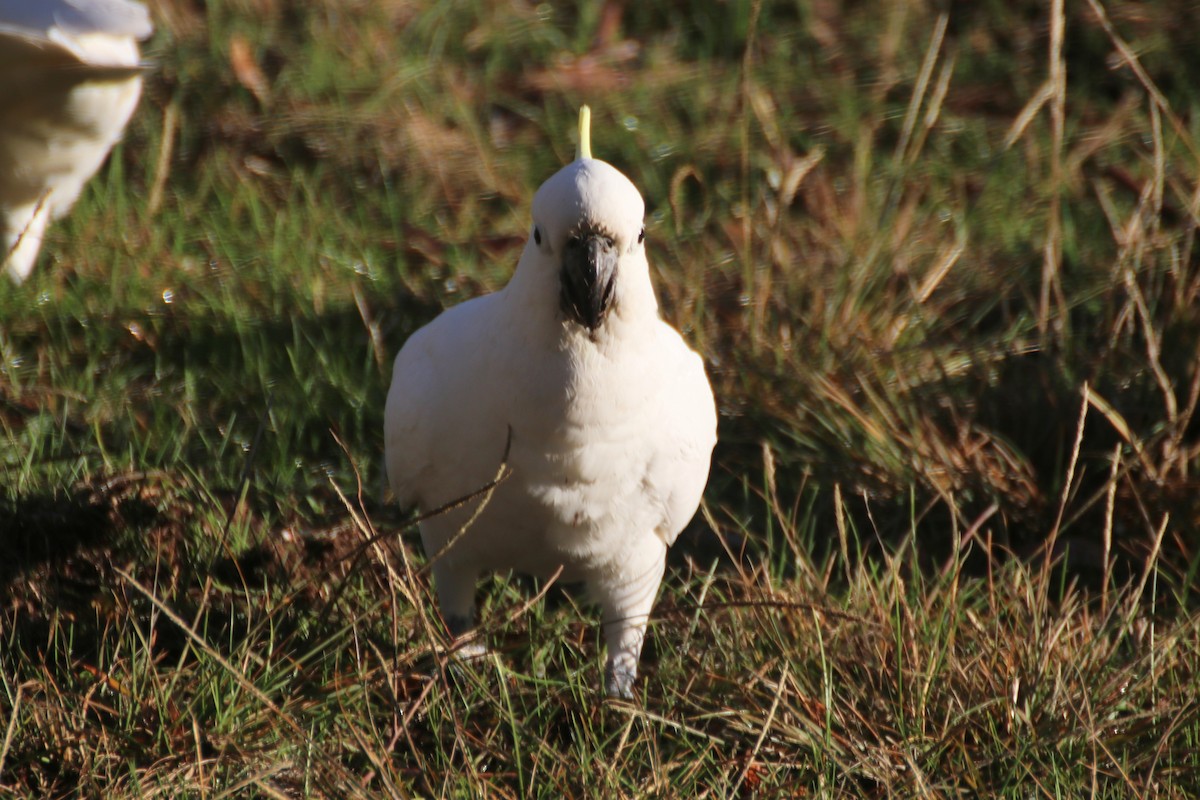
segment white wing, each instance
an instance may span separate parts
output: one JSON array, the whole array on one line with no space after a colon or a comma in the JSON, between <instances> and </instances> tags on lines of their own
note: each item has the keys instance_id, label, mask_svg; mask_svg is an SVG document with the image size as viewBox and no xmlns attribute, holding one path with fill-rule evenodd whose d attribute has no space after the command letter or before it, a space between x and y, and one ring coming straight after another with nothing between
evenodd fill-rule
<instances>
[{"instance_id":1,"label":"white wing","mask_svg":"<svg viewBox=\"0 0 1200 800\"><path fill-rule=\"evenodd\" d=\"M495 335L497 328L493 321L500 293L478 297L447 310L411 336L396 357L385 412L385 452L390 485L402 505L420 504L426 511L490 480L502 454L505 425L501 410L505 405L497 396L505 388L495 378L496 348L505 346Z\"/></svg>"},{"instance_id":2,"label":"white wing","mask_svg":"<svg viewBox=\"0 0 1200 800\"><path fill-rule=\"evenodd\" d=\"M678 333L661 322L660 335L666 363L675 367L663 371L663 413L657 435L661 444L649 466L648 482L655 487L664 511L664 525L654 531L669 547L695 514L708 479L712 451L715 445L717 421L714 399L700 356L688 348Z\"/></svg>"},{"instance_id":3,"label":"white wing","mask_svg":"<svg viewBox=\"0 0 1200 800\"><path fill-rule=\"evenodd\" d=\"M428 328L422 328L412 335L399 352L394 362L392 380L385 408L385 456L389 482L401 506L410 506L420 501L419 486L422 478L432 467L430 445L433 433L430 412L437 404L439 378L436 367L436 353L430 351L437 343L428 333Z\"/></svg>"}]
</instances>

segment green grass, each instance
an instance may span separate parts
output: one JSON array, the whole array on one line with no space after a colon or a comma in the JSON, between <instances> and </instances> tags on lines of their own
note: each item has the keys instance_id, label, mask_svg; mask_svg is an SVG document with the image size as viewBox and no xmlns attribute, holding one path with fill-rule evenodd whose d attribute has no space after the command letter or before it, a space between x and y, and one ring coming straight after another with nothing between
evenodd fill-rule
<instances>
[{"instance_id":1,"label":"green grass","mask_svg":"<svg viewBox=\"0 0 1200 800\"><path fill-rule=\"evenodd\" d=\"M1198 27L1178 4L1070 4L1056 26L1051 2L953 4L947 17L905 2L629 4L611 28L618 4L548 5L161 0L145 96L124 140L68 218L54 225L35 276L0 295L0 600L0 795L66 797L1190 797L1200 793L1200 620L1197 613L1200 350ZM636 703L601 702L597 614L572 593L501 577L482 588L482 621L495 654L472 666L448 661L417 538L385 492L381 418L391 359L408 334L444 307L504 285L523 243L533 190L572 155L575 111L592 104L594 151L626 172L647 197L650 252L664 313L705 356L721 408L720 436L704 510L676 550L651 626Z\"/></svg>"}]
</instances>

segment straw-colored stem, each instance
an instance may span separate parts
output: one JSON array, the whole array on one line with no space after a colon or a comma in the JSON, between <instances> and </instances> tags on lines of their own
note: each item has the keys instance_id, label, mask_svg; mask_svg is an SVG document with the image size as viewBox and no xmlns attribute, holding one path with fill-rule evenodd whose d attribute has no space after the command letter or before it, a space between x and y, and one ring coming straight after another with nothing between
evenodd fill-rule
<instances>
[{"instance_id":1,"label":"straw-colored stem","mask_svg":"<svg viewBox=\"0 0 1200 800\"><path fill-rule=\"evenodd\" d=\"M577 154L577 159L588 159L592 158L590 135L590 120L591 116L590 107L586 104L581 106L579 113L579 134Z\"/></svg>"}]
</instances>

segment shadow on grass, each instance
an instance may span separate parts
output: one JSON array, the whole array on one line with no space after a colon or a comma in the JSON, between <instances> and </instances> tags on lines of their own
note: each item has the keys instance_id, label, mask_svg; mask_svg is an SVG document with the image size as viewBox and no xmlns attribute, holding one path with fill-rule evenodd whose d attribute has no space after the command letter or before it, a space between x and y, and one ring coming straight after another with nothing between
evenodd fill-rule
<instances>
[{"instance_id":1,"label":"shadow on grass","mask_svg":"<svg viewBox=\"0 0 1200 800\"><path fill-rule=\"evenodd\" d=\"M265 635L255 614L282 593L287 599L269 613L272 646L299 659L319 651L314 642L337 641L344 618L321 619L327 587L345 580L349 560L343 557L359 540L347 524L322 536L291 537L213 558L214 527L220 527L220 512L196 510L213 498L196 494L187 480L162 474L130 473L55 493L37 493L0 499L0 642L0 673L36 698L48 681L65 704L49 703L25 719L26 729L71 727L82 740L103 741L105 751L143 769L192 749L206 758L219 758L230 746L208 723L194 729L191 714L216 714L201 701L133 694L126 683L130 654L173 667L188 676L205 675L206 659L186 630L166 620L163 609L197 624L200 636L216 649L236 653L258 647ZM87 766L64 754L59 743L38 735L18 736L10 750L6 781L36 788L37 796L72 796L75 787L87 786ZM309 691L313 676L301 673L289 686L296 691ZM269 534L277 532L265 520L241 520ZM0 709L15 713L11 695L0 698ZM371 564L364 571L374 580L382 570ZM386 652L386 640L364 634ZM85 702L99 692L105 702Z\"/></svg>"},{"instance_id":2,"label":"shadow on grass","mask_svg":"<svg viewBox=\"0 0 1200 800\"><path fill-rule=\"evenodd\" d=\"M7 598L18 579L34 580L41 576L57 574L60 580L84 586L98 586L96 552L111 547L118 530L142 525L155 511L138 496L118 496L107 490L113 487L83 485L56 493L40 493L0 499L0 550L5 554L0 563L0 598Z\"/></svg>"}]
</instances>

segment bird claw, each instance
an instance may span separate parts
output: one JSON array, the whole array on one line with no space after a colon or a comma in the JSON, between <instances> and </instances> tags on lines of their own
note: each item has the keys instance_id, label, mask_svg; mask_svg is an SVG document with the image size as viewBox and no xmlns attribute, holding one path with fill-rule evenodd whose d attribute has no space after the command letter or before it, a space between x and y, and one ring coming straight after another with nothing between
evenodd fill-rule
<instances>
[{"instance_id":1,"label":"bird claw","mask_svg":"<svg viewBox=\"0 0 1200 800\"><path fill-rule=\"evenodd\" d=\"M483 636L477 631L474 621L474 613L462 615L458 614L448 615L444 618L447 630L453 639L447 653L454 659L461 662L473 661L488 655L490 651Z\"/></svg>"},{"instance_id":2,"label":"bird claw","mask_svg":"<svg viewBox=\"0 0 1200 800\"><path fill-rule=\"evenodd\" d=\"M450 653L453 658L461 662L474 661L483 658L491 653L486 643L479 638L476 638L468 641L457 640L452 646Z\"/></svg>"},{"instance_id":3,"label":"bird claw","mask_svg":"<svg viewBox=\"0 0 1200 800\"><path fill-rule=\"evenodd\" d=\"M608 697L627 700L634 699L633 686L637 676L636 671L611 663L605 668L605 690Z\"/></svg>"}]
</instances>

